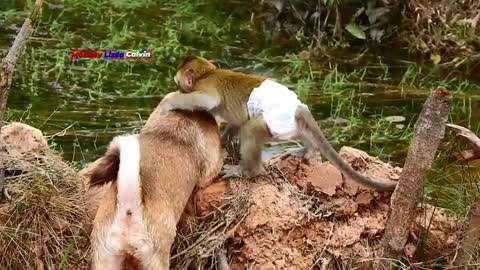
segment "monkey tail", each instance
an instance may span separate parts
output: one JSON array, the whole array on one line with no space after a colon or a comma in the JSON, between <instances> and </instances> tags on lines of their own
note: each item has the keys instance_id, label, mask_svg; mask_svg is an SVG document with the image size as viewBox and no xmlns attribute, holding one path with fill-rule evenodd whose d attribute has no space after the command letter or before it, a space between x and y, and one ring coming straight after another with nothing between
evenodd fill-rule
<instances>
[{"instance_id":1,"label":"monkey tail","mask_svg":"<svg viewBox=\"0 0 480 270\"><path fill-rule=\"evenodd\" d=\"M317 124L310 111L305 107L299 106L296 112L296 122L300 125L300 128L304 131L311 141L315 143L315 146L319 148L322 154L339 169L344 174L359 183L367 187L387 191L395 190L397 183L395 182L381 182L373 180L359 173L344 161L330 144Z\"/></svg>"},{"instance_id":2,"label":"monkey tail","mask_svg":"<svg viewBox=\"0 0 480 270\"><path fill-rule=\"evenodd\" d=\"M110 144L104 156L102 156L90 175L89 182L90 186L98 186L117 181L122 182L128 181L128 179L139 179L140 149L138 139L135 135L124 135L115 137Z\"/></svg>"}]
</instances>

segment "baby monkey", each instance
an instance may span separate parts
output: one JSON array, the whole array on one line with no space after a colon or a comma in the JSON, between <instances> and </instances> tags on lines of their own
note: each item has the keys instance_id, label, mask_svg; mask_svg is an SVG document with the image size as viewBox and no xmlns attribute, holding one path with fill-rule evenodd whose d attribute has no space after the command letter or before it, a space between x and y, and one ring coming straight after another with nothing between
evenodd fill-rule
<instances>
[{"instance_id":1,"label":"baby monkey","mask_svg":"<svg viewBox=\"0 0 480 270\"><path fill-rule=\"evenodd\" d=\"M307 106L300 101L295 93L285 86L265 77L253 75L221 69L218 64L211 60L196 56L187 56L179 65L174 79L181 93L165 100L162 106L163 110L181 109L186 110L206 110L227 122L227 126L222 138L223 144L229 135L239 134L241 160L239 165L224 165L222 172L225 178L237 176L253 177L264 173L261 157L261 151L265 142L276 140L300 140L304 147L294 151L290 151L285 155L298 155L307 160L314 156L315 151L319 150L326 157L344 174L364 186L381 190L394 190L397 182L383 182L375 181L364 176L354 170L346 163L342 159L330 144L317 124Z\"/></svg>"}]
</instances>

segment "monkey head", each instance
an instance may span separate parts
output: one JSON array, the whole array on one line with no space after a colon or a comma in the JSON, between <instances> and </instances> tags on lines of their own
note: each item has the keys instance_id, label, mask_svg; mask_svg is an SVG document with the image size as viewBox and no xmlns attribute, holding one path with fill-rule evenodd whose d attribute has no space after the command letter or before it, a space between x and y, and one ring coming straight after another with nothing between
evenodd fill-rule
<instances>
[{"instance_id":1,"label":"monkey head","mask_svg":"<svg viewBox=\"0 0 480 270\"><path fill-rule=\"evenodd\" d=\"M208 60L204 58L197 56L190 55L184 58L178 67L176 73L174 77L175 82L180 91L184 93L190 93L193 89L194 84L203 77L212 73L216 70L220 68L218 63L213 60Z\"/></svg>"}]
</instances>

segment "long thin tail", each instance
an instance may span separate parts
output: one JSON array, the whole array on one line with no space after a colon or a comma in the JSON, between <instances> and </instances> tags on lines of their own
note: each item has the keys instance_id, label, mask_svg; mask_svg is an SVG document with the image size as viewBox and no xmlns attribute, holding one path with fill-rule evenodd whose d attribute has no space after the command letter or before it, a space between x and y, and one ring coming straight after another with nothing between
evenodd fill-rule
<instances>
[{"instance_id":1,"label":"long thin tail","mask_svg":"<svg viewBox=\"0 0 480 270\"><path fill-rule=\"evenodd\" d=\"M390 191L395 189L397 185L396 181L388 183L376 181L360 174L344 161L330 144L319 127L308 109L299 106L296 112L296 121L301 125L305 125L304 131L310 133L306 135L312 138L310 138L320 150L325 157L344 174L357 182L367 187L381 190Z\"/></svg>"}]
</instances>

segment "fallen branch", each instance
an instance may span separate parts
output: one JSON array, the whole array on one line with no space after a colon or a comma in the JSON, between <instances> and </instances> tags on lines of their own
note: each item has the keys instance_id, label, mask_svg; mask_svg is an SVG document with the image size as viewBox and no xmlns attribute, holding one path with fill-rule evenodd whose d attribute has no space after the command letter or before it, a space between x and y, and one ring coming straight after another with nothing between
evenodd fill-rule
<instances>
[{"instance_id":1,"label":"fallen branch","mask_svg":"<svg viewBox=\"0 0 480 270\"><path fill-rule=\"evenodd\" d=\"M2 60L0 68L0 132L3 125L3 118L6 108L7 101L10 87L11 87L14 70L17 60L23 51L28 39L33 31L33 27L38 20L43 0L36 0L34 8L30 17L26 19L20 31L16 37L13 44L9 50L7 56ZM0 201L9 197L8 194L4 188L5 184L5 170L2 159L0 161ZM0 145L0 151L4 151L4 145Z\"/></svg>"},{"instance_id":2,"label":"fallen branch","mask_svg":"<svg viewBox=\"0 0 480 270\"><path fill-rule=\"evenodd\" d=\"M470 160L480 159L480 138L474 133L470 130L464 127L458 125L452 124L447 124L447 126L455 132L456 132L456 137L458 137L462 139L469 144L472 148L473 149L469 150L463 151L459 153L454 153L458 160L459 159L466 161L472 161Z\"/></svg>"},{"instance_id":3,"label":"fallen branch","mask_svg":"<svg viewBox=\"0 0 480 270\"><path fill-rule=\"evenodd\" d=\"M388 258L397 259L401 258L414 217L416 204L421 200L422 186L422 181L426 173L431 167L438 147L444 136L446 123L448 118L450 96L448 91L444 88L438 88L426 101L416 123L412 140L409 149L405 164L401 174L397 188L392 195L391 204L391 213L388 221L383 239L383 256Z\"/></svg>"}]
</instances>

